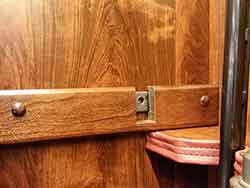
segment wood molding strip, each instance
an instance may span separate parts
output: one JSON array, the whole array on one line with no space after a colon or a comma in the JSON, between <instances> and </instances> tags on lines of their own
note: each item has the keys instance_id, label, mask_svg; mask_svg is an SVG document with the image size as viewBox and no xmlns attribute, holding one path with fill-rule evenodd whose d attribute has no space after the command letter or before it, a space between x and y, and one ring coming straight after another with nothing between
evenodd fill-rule
<instances>
[{"instance_id":1,"label":"wood molding strip","mask_svg":"<svg viewBox=\"0 0 250 188\"><path fill-rule=\"evenodd\" d=\"M69 89L47 90L26 90L0 91L0 143L8 143L23 142L39 140L44 140L87 135L102 134L123 131L135 126L136 119L135 102L135 88L99 88L97 89ZM12 105L16 102L21 102L25 104L27 111L23 117L14 117L11 112Z\"/></svg>"},{"instance_id":2,"label":"wood molding strip","mask_svg":"<svg viewBox=\"0 0 250 188\"><path fill-rule=\"evenodd\" d=\"M193 127L218 124L218 87L212 86L202 86L168 87L153 86L154 96L153 94L154 106L154 119L136 121L136 92L133 87L111 88L58 89L40 90L6 90L0 91L0 144L7 144L55 139L72 137L130 132L141 131L153 131L167 129ZM26 108L26 113L20 117L13 115L12 111L13 105L18 102L24 104ZM205 95L209 96L209 104L205 107L200 105L200 98Z\"/></svg>"},{"instance_id":3,"label":"wood molding strip","mask_svg":"<svg viewBox=\"0 0 250 188\"><path fill-rule=\"evenodd\" d=\"M157 124L168 125L168 127L179 125L185 125L189 124L194 126L197 125L214 125L218 123L219 97L219 89L217 86L205 85L199 85L195 86L168 87L157 86L153 87L152 86L154 94L154 113L152 119L156 121ZM208 98L207 105L201 105L201 98L205 96L209 97Z\"/></svg>"}]
</instances>

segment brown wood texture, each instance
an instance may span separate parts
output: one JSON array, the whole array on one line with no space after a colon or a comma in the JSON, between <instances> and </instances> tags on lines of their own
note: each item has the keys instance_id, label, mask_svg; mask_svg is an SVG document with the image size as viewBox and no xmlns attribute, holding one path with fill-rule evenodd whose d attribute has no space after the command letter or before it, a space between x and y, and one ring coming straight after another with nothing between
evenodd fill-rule
<instances>
[{"instance_id":1,"label":"brown wood texture","mask_svg":"<svg viewBox=\"0 0 250 188\"><path fill-rule=\"evenodd\" d=\"M208 54L209 48L209 0L176 0L176 84L182 85L185 84L204 84L208 83L209 79L209 58Z\"/></svg>"},{"instance_id":2,"label":"brown wood texture","mask_svg":"<svg viewBox=\"0 0 250 188\"><path fill-rule=\"evenodd\" d=\"M209 78L209 83L212 84L217 84L221 85L222 83L223 70L224 56L224 46L225 26L225 22L226 16L225 18L226 10L226 0L219 0L221 1L214 0L210 0L209 25Z\"/></svg>"},{"instance_id":3,"label":"brown wood texture","mask_svg":"<svg viewBox=\"0 0 250 188\"><path fill-rule=\"evenodd\" d=\"M122 88L69 89L45 90L8 90L0 91L0 143L11 143L41 140L45 140L88 135L93 135L118 132L124 132L137 127L136 125L135 88ZM17 117L11 113L12 106L17 102L22 102L26 107L26 112L24 116Z\"/></svg>"},{"instance_id":4,"label":"brown wood texture","mask_svg":"<svg viewBox=\"0 0 250 188\"><path fill-rule=\"evenodd\" d=\"M0 56L1 60L0 71L2 80L1 88L5 89L28 88L60 88L120 86L135 86L139 89L144 89L149 85L153 85L162 84L166 85L173 84L175 80L173 76L175 69L175 0L169 0L165 2L143 1L141 0L132 2L128 0L121 0L117 1L111 0L95 1L85 0L77 0L71 1L67 0L31 1L26 0L20 1L15 0L11 1L3 0L0 5L1 14L0 23L0 29L1 41L0 46L1 52Z\"/></svg>"},{"instance_id":5,"label":"brown wood texture","mask_svg":"<svg viewBox=\"0 0 250 188\"><path fill-rule=\"evenodd\" d=\"M0 144L5 144L46 140L82 136L93 135L110 134L126 132L168 129L209 125L218 123L218 117L215 115L218 114L218 88L214 86L205 86L168 87L154 87L155 121L142 121L136 122L135 89L126 87L106 88L59 89L29 90L4 90L0 91ZM26 106L26 113L21 117L16 117L12 112L12 107L16 102L20 102ZM209 96L209 102L208 106L203 107L200 103L201 96Z\"/></svg>"},{"instance_id":6,"label":"brown wood texture","mask_svg":"<svg viewBox=\"0 0 250 188\"><path fill-rule=\"evenodd\" d=\"M224 28L223 28L225 16L224 14L225 10L225 0L219 1L214 0L204 1L183 1L179 0L177 4L177 11L176 20L177 18L176 35L176 84L209 84L221 84L222 76L222 69L224 50L224 33ZM214 188L216 178L211 178L211 170L215 175L217 170L211 169L208 166L208 172L209 184L206 176L200 176L199 181L200 185L197 186L193 185L193 178L187 179L185 181L179 178L179 182L187 183L185 185L179 183L177 187L203 187ZM205 169L201 170L202 167L197 166L194 168L190 167L187 173L181 168L183 167L177 165L175 168L175 173L185 177L189 174L197 174L195 173L208 174ZM209 50L209 56L205 55L207 50ZM199 168L201 172L197 172Z\"/></svg>"},{"instance_id":7,"label":"brown wood texture","mask_svg":"<svg viewBox=\"0 0 250 188\"><path fill-rule=\"evenodd\" d=\"M125 135L118 135L104 136L76 139L71 139L49 142L40 142L25 144L10 145L0 146L1 150L0 160L1 162L1 169L0 174L1 176L0 187L51 187L77 187L81 188L120 187L160 187L160 185L167 185L168 181L163 170L158 173L154 173L158 168L156 159L150 159L144 148L144 134L127 134ZM151 160L155 163L153 167ZM142 168L144 172L142 174Z\"/></svg>"},{"instance_id":8,"label":"brown wood texture","mask_svg":"<svg viewBox=\"0 0 250 188\"><path fill-rule=\"evenodd\" d=\"M209 0L184 1L180 0L149 1L109 0L49 0L45 1L27 0L1 0L0 5L0 76L1 82L0 89L25 89L103 87L133 86L138 90L145 90L148 85L208 84L210 65L214 63L209 60L209 17L210 5ZM207 187L206 173L203 167L183 167L154 154L145 152L145 137L144 133L121 134L111 135L22 144L0 146L0 174L1 178L0 187L10 188L15 187L77 187L142 188L146 187L163 188L194 188ZM191 173L197 179L190 178Z\"/></svg>"},{"instance_id":9,"label":"brown wood texture","mask_svg":"<svg viewBox=\"0 0 250 188\"><path fill-rule=\"evenodd\" d=\"M175 76L177 85L194 84L208 84L209 76L208 78L209 73L207 72L209 68L209 64L211 64L214 62L209 62L209 57L208 53L209 47L209 26L211 23L209 22L210 4L210 0L184 0L176 0L176 68L176 72ZM207 180L205 176L200 176L199 180L197 179L198 186L193 185L193 180L186 178L184 179L179 177L186 177L190 174L197 175L207 173L202 170L198 172L197 171L200 167L196 166L195 168L189 167L188 171L184 171L181 165L179 165L174 162L174 167L175 179L174 177L175 184L175 188L197 187L207 187Z\"/></svg>"},{"instance_id":10,"label":"brown wood texture","mask_svg":"<svg viewBox=\"0 0 250 188\"><path fill-rule=\"evenodd\" d=\"M218 124L219 91L217 86L193 86L177 87L175 88L158 86L154 88L155 97L154 101L155 100L154 104L155 112L154 116L157 123L162 124L169 124L169 127L173 126L182 125L183 128L186 125L196 126L205 125L211 125ZM201 106L200 101L202 96L209 96L209 102L207 106Z\"/></svg>"},{"instance_id":11,"label":"brown wood texture","mask_svg":"<svg viewBox=\"0 0 250 188\"><path fill-rule=\"evenodd\" d=\"M189 128L185 129L171 130L161 131L161 133L174 137L179 138L191 139L196 140L219 140L219 127L217 126L213 126L209 127L201 127Z\"/></svg>"},{"instance_id":12,"label":"brown wood texture","mask_svg":"<svg viewBox=\"0 0 250 188\"><path fill-rule=\"evenodd\" d=\"M180 138L188 139L193 140L191 139L198 140L211 140L218 141L219 139L219 127L217 126L212 126L210 127L206 127L190 128L175 130L171 130L161 131L162 134L165 134L176 138Z\"/></svg>"},{"instance_id":13,"label":"brown wood texture","mask_svg":"<svg viewBox=\"0 0 250 188\"><path fill-rule=\"evenodd\" d=\"M175 0L162 1L96 0L57 0L39 1L33 0L13 1L3 0L0 4L0 69L1 89L26 89L102 87L134 86L138 90L145 90L148 85L174 85L175 79ZM164 173L163 169L158 170L162 163L158 164L155 158L150 159L145 150L145 138L144 133L101 136L53 141L1 146L0 152L1 176L0 187L10 188L17 187L71 187L98 188L102 187L117 188L169 187L172 179Z\"/></svg>"},{"instance_id":14,"label":"brown wood texture","mask_svg":"<svg viewBox=\"0 0 250 188\"><path fill-rule=\"evenodd\" d=\"M220 130L219 126L211 126L207 127L197 127L189 128L174 130L170 130L160 131L161 134L164 134L173 137L181 139L184 138L184 139L197 140L204 140L215 141L219 143ZM250 144L249 140L248 139L246 145L249 146ZM249 137L250 135L249 131L247 134L247 137Z\"/></svg>"}]
</instances>

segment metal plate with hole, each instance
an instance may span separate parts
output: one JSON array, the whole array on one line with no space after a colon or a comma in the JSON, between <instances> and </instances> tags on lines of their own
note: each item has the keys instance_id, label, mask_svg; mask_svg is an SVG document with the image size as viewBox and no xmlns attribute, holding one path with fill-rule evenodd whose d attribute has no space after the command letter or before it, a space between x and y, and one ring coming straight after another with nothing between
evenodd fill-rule
<instances>
[{"instance_id":1,"label":"metal plate with hole","mask_svg":"<svg viewBox=\"0 0 250 188\"><path fill-rule=\"evenodd\" d=\"M149 108L148 99L148 92L146 91L139 91L141 92L136 92L136 112L148 112Z\"/></svg>"}]
</instances>

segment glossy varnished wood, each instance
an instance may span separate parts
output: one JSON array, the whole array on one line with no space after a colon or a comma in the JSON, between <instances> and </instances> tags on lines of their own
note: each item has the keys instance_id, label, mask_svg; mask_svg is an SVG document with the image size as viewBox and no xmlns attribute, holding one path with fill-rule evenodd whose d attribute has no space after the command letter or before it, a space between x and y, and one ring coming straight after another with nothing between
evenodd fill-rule
<instances>
[{"instance_id":1,"label":"glossy varnished wood","mask_svg":"<svg viewBox=\"0 0 250 188\"><path fill-rule=\"evenodd\" d=\"M180 85L187 84L204 84L208 83L209 79L209 58L208 54L209 48L209 0L176 0L176 84Z\"/></svg>"},{"instance_id":2,"label":"glossy varnished wood","mask_svg":"<svg viewBox=\"0 0 250 188\"><path fill-rule=\"evenodd\" d=\"M218 123L218 117L216 116L218 108L218 88L214 86L164 87L155 86L151 92L153 98L154 119L150 120L136 121L136 104L135 89L126 87L106 88L59 89L15 90L4 90L0 91L0 144L37 141L82 136L120 133L125 132L129 132L153 130L167 129L211 125ZM13 112L13 105L20 102L26 109L26 113L21 116L16 116ZM202 96L209 96L208 106L202 106L200 102Z\"/></svg>"},{"instance_id":3,"label":"glossy varnished wood","mask_svg":"<svg viewBox=\"0 0 250 188\"><path fill-rule=\"evenodd\" d=\"M189 128L174 130L159 131L160 134L169 136L173 137L177 139L196 140L205 143L207 140L208 142L212 141L216 143L218 143L218 149L219 147L219 146L220 126L210 126L208 127L199 127ZM249 146L250 144L249 140L247 140L246 143L247 146ZM249 131L247 134L247 138L249 138Z\"/></svg>"},{"instance_id":4,"label":"glossy varnished wood","mask_svg":"<svg viewBox=\"0 0 250 188\"><path fill-rule=\"evenodd\" d=\"M178 139L184 139L195 140L199 140L202 142L203 140L214 141L218 142L219 144L219 127L217 126L213 126L209 127L191 128L175 130L161 131L162 134L166 134L166 135L174 137Z\"/></svg>"},{"instance_id":5,"label":"glossy varnished wood","mask_svg":"<svg viewBox=\"0 0 250 188\"><path fill-rule=\"evenodd\" d=\"M186 126L185 125L195 126L208 125L213 125L218 123L218 115L219 91L218 87L214 86L194 86L176 87L170 88L172 87L165 87L157 86L154 88L155 100L154 105L155 111L154 115L156 123L163 124L168 124L170 128L171 125L176 127L176 129L179 124L181 128ZM207 106L201 106L201 98L206 95L209 99Z\"/></svg>"},{"instance_id":6,"label":"glossy varnished wood","mask_svg":"<svg viewBox=\"0 0 250 188\"><path fill-rule=\"evenodd\" d=\"M106 88L84 89L31 90L8 90L0 91L0 143L11 143L41 140L45 140L68 137L73 137L87 135L91 135L120 132L124 132L137 127L136 126L135 88ZM12 112L12 106L17 102L22 102L26 107L26 113L21 117L16 117Z\"/></svg>"},{"instance_id":7,"label":"glossy varnished wood","mask_svg":"<svg viewBox=\"0 0 250 188\"><path fill-rule=\"evenodd\" d=\"M103 87L132 86L139 90L145 90L148 85L198 84L208 84L209 76L208 29L206 25L209 21L209 7L208 0L185 1L179 0L153 1L105 0L101 1L79 0L70 1L66 0L45 1L27 0L20 1L14 0L2 0L0 5L0 69L1 89L13 89ZM0 187L112 187L135 187L139 188L148 187L184 188L189 187L196 188L207 187L206 173L206 167L183 166L164 159L152 153L148 154L145 150L145 133L123 134L102 136L80 139L66 139L58 141L42 142L2 146L0 152L1 176ZM190 174L197 179L195 183Z\"/></svg>"},{"instance_id":8,"label":"glossy varnished wood","mask_svg":"<svg viewBox=\"0 0 250 188\"><path fill-rule=\"evenodd\" d=\"M219 0L221 1L214 0L210 0L209 19L209 83L212 84L217 84L222 85L223 68L224 60L224 43L226 16L225 18L226 10L226 0Z\"/></svg>"},{"instance_id":9,"label":"glossy varnished wood","mask_svg":"<svg viewBox=\"0 0 250 188\"><path fill-rule=\"evenodd\" d=\"M144 134L128 134L126 135L120 135L92 137L80 139L71 139L49 142L38 142L34 143L0 146L2 154L0 155L1 167L0 175L1 175L0 187L59 187L57 188L66 187L94 188L107 187L159 187L157 176L154 172L154 168L159 168L156 166L152 167L151 160L144 150ZM140 169L145 169L143 175ZM163 172L160 178L164 179ZM162 181L167 183L167 179Z\"/></svg>"},{"instance_id":10,"label":"glossy varnished wood","mask_svg":"<svg viewBox=\"0 0 250 188\"><path fill-rule=\"evenodd\" d=\"M34 89L104 87L133 86L140 90L145 90L148 85L173 85L175 81L175 0L162 1L96 0L92 1L88 0L56 0L40 1L32 0L14 1L2 0L0 4L0 69L1 89ZM145 150L145 136L143 132L134 134L98 136L84 139L71 139L56 141L1 146L0 154L1 174L0 187L10 188L15 187L83 187L87 188L112 187L136 188L149 187L169 187L172 181L171 177L166 176L159 168L162 164L157 163L155 157L149 158Z\"/></svg>"},{"instance_id":11,"label":"glossy varnished wood","mask_svg":"<svg viewBox=\"0 0 250 188\"><path fill-rule=\"evenodd\" d=\"M222 13L224 9L223 5L223 1L210 0L184 1L179 0L176 4L176 17L177 21L176 28L176 84L182 85L185 84L208 84L208 83L217 85L221 83L221 76L217 75L222 72L222 58L213 57L216 55L223 57L224 53L223 52L223 38L218 36L222 36L223 23L222 22L224 16ZM177 183L176 188L195 187L205 187L214 188L213 184L216 180L211 178L209 174L209 186L206 177L207 169L202 167L197 166L189 167L187 171L183 170L182 165L176 165L175 167L176 179ZM194 185L191 179L193 178L188 178L189 174L193 174L198 175L196 179L200 185ZM216 174L214 169L208 171L210 175L212 170ZM186 179L178 178L179 177L186 177ZM220 3L222 6L216 6Z\"/></svg>"},{"instance_id":12,"label":"glossy varnished wood","mask_svg":"<svg viewBox=\"0 0 250 188\"><path fill-rule=\"evenodd\" d=\"M11 1L4 0L0 2L0 8L1 14L0 23L0 57L1 61L0 68L0 72L2 80L1 88L6 89L15 88L59 88L119 86L127 86L136 85L138 89L145 89L146 85L165 84L169 85L174 83L175 54L175 1L171 0L166 2L156 1L138 1L132 2L128 0L121 0L117 1L109 0L98 1L82 0L67 1L69 0L30 1L26 0L22 1L15 0ZM161 72L166 72L166 74L158 74ZM15 16L11 15L15 11Z\"/></svg>"}]
</instances>

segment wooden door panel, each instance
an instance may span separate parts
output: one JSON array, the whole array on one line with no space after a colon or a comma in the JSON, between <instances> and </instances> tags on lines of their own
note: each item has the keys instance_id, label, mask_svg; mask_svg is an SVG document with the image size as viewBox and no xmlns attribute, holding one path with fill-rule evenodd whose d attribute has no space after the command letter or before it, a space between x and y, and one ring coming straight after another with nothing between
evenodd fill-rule
<instances>
[{"instance_id":1,"label":"wooden door panel","mask_svg":"<svg viewBox=\"0 0 250 188\"><path fill-rule=\"evenodd\" d=\"M53 0L43 1L33 0L13 1L3 0L0 4L0 67L1 89L25 89L99 87L133 86L140 90L145 90L148 85L172 85L175 81L175 0L169 0L165 2L157 1L104 0L100 1L80 0ZM99 136L91 138L77 139L71 139L56 141L0 146L0 152L1 178L0 185L7 188L18 187L100 187L130 187L157 187L172 183L168 177L159 184L158 180L166 177L154 173L158 166L153 167L150 160L144 148L145 144L145 138L144 133L131 134L107 136Z\"/></svg>"},{"instance_id":2,"label":"wooden door panel","mask_svg":"<svg viewBox=\"0 0 250 188\"><path fill-rule=\"evenodd\" d=\"M50 1L24 0L21 1L15 0L10 1L4 0L0 2L0 10L1 14L0 23L0 60L1 58L0 71L2 80L1 89L59 88L94 87L119 86L135 86L139 89L145 89L146 85L170 84L174 83L175 53L175 0L164 2L119 0L120 1L110 0L95 1L87 0L48 0ZM167 74L159 74L163 72Z\"/></svg>"},{"instance_id":3,"label":"wooden door panel","mask_svg":"<svg viewBox=\"0 0 250 188\"><path fill-rule=\"evenodd\" d=\"M209 0L182 1L168 0L116 0L0 0L0 89L36 89L106 87L131 86L139 90L144 90L150 85L201 84L208 84L208 70L212 62L208 62L209 50L208 37L209 13ZM145 151L145 133L128 133L130 134L100 136L31 143L0 146L0 187L92 187L126 188L161 187L191 187L192 181L178 184L179 178L171 172L185 176L181 170L171 162L161 158L159 163L159 157ZM191 28L186 26L192 23L196 23Z\"/></svg>"},{"instance_id":4,"label":"wooden door panel","mask_svg":"<svg viewBox=\"0 0 250 188\"><path fill-rule=\"evenodd\" d=\"M121 187L144 187L157 185L156 175L152 174L153 168L151 163L147 155L144 150L144 134L133 134L91 137L75 139L71 139L48 142L40 142L25 144L21 144L1 146L1 153L0 157L1 165L0 175L1 175L0 187L38 187L36 188L53 187L57 188L68 187L91 188L110 187L114 188ZM141 175L141 169L145 171Z\"/></svg>"},{"instance_id":5,"label":"wooden door panel","mask_svg":"<svg viewBox=\"0 0 250 188\"><path fill-rule=\"evenodd\" d=\"M176 83L181 85L186 84L209 84L209 67L210 65L208 53L209 49L209 0L202 0L176 0ZM213 61L210 62L213 64Z\"/></svg>"}]
</instances>

